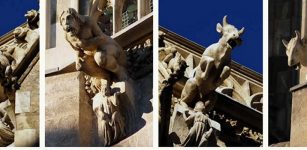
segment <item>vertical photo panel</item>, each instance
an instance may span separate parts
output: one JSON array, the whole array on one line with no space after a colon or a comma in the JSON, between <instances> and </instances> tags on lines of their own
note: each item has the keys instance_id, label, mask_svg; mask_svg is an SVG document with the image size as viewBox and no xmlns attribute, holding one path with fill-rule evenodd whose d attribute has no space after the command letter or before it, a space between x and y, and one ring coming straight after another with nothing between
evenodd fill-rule
<instances>
[{"instance_id":1,"label":"vertical photo panel","mask_svg":"<svg viewBox=\"0 0 307 150\"><path fill-rule=\"evenodd\" d=\"M0 147L36 147L40 146L39 139L39 94L40 89L39 84L39 45L40 39L39 16L39 2L36 0L20 1L18 0L0 1L0 20L2 20L0 24Z\"/></svg>"},{"instance_id":2,"label":"vertical photo panel","mask_svg":"<svg viewBox=\"0 0 307 150\"><path fill-rule=\"evenodd\" d=\"M145 146L150 148L153 144L152 129L153 93L152 95L153 79L153 0L46 0L46 7L46 61L45 75L46 77L45 122L46 134L45 139L47 147L84 147L101 146L134 147Z\"/></svg>"},{"instance_id":3,"label":"vertical photo panel","mask_svg":"<svg viewBox=\"0 0 307 150\"><path fill-rule=\"evenodd\" d=\"M294 0L296 1L286 0L279 1L277 0L269 0L269 146L274 147L307 147L307 138L305 138L307 131L305 127L307 123L306 118L307 109L305 107L306 102L305 101L307 93L306 87L307 73L307 60L305 57L307 50L306 51L307 17L307 0Z\"/></svg>"},{"instance_id":4,"label":"vertical photo panel","mask_svg":"<svg viewBox=\"0 0 307 150\"><path fill-rule=\"evenodd\" d=\"M159 147L171 147L175 146L192 147L259 147L263 146L263 112L263 79L262 74L263 28L262 1L256 0L247 1L241 0L227 1L229 0L209 1L192 1L189 3L181 1L160 1L159 2L159 65L158 63L159 78Z\"/></svg>"}]
</instances>

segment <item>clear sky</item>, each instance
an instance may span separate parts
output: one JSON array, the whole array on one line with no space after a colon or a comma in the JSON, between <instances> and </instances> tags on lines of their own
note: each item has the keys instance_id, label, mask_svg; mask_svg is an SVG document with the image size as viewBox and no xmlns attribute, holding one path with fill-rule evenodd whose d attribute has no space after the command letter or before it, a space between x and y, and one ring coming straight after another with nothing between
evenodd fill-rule
<instances>
[{"instance_id":1,"label":"clear sky","mask_svg":"<svg viewBox=\"0 0 307 150\"><path fill-rule=\"evenodd\" d=\"M0 0L0 36L12 30L23 23L26 22L26 18L24 16L25 13L29 10L33 9L38 10L39 6L38 0Z\"/></svg>"},{"instance_id":2,"label":"clear sky","mask_svg":"<svg viewBox=\"0 0 307 150\"><path fill-rule=\"evenodd\" d=\"M217 42L220 36L216 29L216 25L218 22L222 23L223 16L228 15L228 23L232 24L238 28L245 27L245 32L242 38L243 42L241 46L237 47L233 50L232 56L233 60L257 72L262 74L262 52L263 48L262 33L263 29L262 16L262 0L191 0L187 1L179 0L159 0L159 22L160 26L164 27L186 38L206 47Z\"/></svg>"}]
</instances>

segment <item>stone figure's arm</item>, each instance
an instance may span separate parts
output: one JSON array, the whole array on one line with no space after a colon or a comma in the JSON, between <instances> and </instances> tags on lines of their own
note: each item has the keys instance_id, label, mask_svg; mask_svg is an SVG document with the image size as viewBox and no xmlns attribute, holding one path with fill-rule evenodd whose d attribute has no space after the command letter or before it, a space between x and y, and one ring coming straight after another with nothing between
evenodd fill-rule
<instances>
[{"instance_id":1,"label":"stone figure's arm","mask_svg":"<svg viewBox=\"0 0 307 150\"><path fill-rule=\"evenodd\" d=\"M206 132L205 133L206 139L208 139L212 133L213 129L212 127Z\"/></svg>"},{"instance_id":2,"label":"stone figure's arm","mask_svg":"<svg viewBox=\"0 0 307 150\"><path fill-rule=\"evenodd\" d=\"M209 127L209 130L206 132L205 133L206 139L208 139L213 131L213 130L210 119L207 119Z\"/></svg>"},{"instance_id":3,"label":"stone figure's arm","mask_svg":"<svg viewBox=\"0 0 307 150\"><path fill-rule=\"evenodd\" d=\"M183 118L184 118L186 122L190 122L189 121L194 119L195 115L193 112L189 117L186 116L186 112L183 113Z\"/></svg>"}]
</instances>

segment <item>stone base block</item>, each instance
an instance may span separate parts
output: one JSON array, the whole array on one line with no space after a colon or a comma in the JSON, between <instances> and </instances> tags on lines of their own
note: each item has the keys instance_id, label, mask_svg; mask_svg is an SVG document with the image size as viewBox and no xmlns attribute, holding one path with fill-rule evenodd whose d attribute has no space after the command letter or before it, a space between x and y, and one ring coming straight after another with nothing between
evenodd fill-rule
<instances>
[{"instance_id":1,"label":"stone base block","mask_svg":"<svg viewBox=\"0 0 307 150\"><path fill-rule=\"evenodd\" d=\"M93 127L92 123L93 117L93 112L91 107L89 103L89 98L84 88L85 83L84 74L80 72L75 72L71 73L63 74L46 78L46 111L45 115L46 121L45 128L46 126L46 146L58 147L59 146L72 146L76 147L81 146L90 146L92 142L92 133Z\"/></svg>"},{"instance_id":2,"label":"stone base block","mask_svg":"<svg viewBox=\"0 0 307 150\"><path fill-rule=\"evenodd\" d=\"M307 83L306 83L298 85L292 88L291 87L292 95L292 104L291 123L290 146L292 147L297 146L302 147L306 147L307 145L307 98L306 100L307 94Z\"/></svg>"},{"instance_id":3,"label":"stone base block","mask_svg":"<svg viewBox=\"0 0 307 150\"><path fill-rule=\"evenodd\" d=\"M35 146L39 146L39 131L35 129L24 129L22 130L16 130L15 133L15 140L14 145L17 147L22 147ZM28 138L25 138L26 137Z\"/></svg>"}]
</instances>

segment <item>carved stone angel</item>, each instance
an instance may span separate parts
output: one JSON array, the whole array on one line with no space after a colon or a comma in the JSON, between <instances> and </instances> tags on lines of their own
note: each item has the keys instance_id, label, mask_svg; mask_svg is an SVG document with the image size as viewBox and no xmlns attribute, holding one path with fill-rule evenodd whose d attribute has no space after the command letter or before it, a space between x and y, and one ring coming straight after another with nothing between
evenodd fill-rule
<instances>
[{"instance_id":1,"label":"carved stone angel","mask_svg":"<svg viewBox=\"0 0 307 150\"><path fill-rule=\"evenodd\" d=\"M183 113L183 116L186 121L186 122L193 121L193 125L190 129L187 137L183 143L182 146L194 146L203 147L208 145L208 140L212 133L213 129L211 126L209 118L206 111L207 111L206 108L205 104L201 101L198 101L195 106L193 111L189 111L191 112L190 116L186 117L186 113L187 112Z\"/></svg>"}]
</instances>

